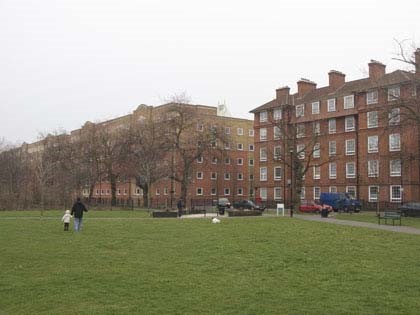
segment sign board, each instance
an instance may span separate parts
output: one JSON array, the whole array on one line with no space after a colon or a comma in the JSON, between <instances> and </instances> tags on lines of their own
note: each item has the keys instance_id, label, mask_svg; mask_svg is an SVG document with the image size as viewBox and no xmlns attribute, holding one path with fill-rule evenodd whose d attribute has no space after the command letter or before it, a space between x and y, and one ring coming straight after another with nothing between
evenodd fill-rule
<instances>
[{"instance_id":1,"label":"sign board","mask_svg":"<svg viewBox=\"0 0 420 315\"><path fill-rule=\"evenodd\" d=\"M284 210L285 212L284 204L282 203L277 203L277 208L276 206L277 212L277 216L279 216L279 212L282 212L282 216L284 216L285 215Z\"/></svg>"}]
</instances>

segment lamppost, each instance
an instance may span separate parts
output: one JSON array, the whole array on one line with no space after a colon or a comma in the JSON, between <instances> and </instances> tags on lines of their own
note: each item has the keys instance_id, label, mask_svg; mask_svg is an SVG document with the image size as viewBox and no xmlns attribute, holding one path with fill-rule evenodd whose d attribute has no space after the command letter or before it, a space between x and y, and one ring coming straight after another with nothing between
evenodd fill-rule
<instances>
[{"instance_id":1,"label":"lamppost","mask_svg":"<svg viewBox=\"0 0 420 315\"><path fill-rule=\"evenodd\" d=\"M293 217L294 204L293 199L293 191L294 187L293 180L293 171L294 165L293 150L291 147L289 151L290 155L290 217Z\"/></svg>"}]
</instances>

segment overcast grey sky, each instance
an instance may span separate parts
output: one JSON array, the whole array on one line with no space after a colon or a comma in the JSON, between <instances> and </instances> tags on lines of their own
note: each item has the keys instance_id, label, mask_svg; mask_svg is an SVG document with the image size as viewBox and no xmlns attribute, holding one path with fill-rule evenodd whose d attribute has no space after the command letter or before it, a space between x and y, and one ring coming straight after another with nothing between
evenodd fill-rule
<instances>
[{"instance_id":1,"label":"overcast grey sky","mask_svg":"<svg viewBox=\"0 0 420 315\"><path fill-rule=\"evenodd\" d=\"M397 2L380 0L326 1L283 1L279 0L241 1L213 0L209 1L187 0L164 1L152 0L0 0L0 137L15 143L35 141L39 133L51 132L60 128L69 131L80 127L86 120L95 121L113 118L130 113L140 104L159 105L171 95L186 92L195 104L215 105L224 100L233 116L251 119L250 110L272 99L278 87L288 85L295 91L297 80L303 77L316 81L319 87L327 85L327 72L332 69L344 72L348 81L364 77L369 59L375 59L387 63L387 72L403 66L392 60L397 50L394 39L420 43L420 1L402 0Z\"/></svg>"}]
</instances>

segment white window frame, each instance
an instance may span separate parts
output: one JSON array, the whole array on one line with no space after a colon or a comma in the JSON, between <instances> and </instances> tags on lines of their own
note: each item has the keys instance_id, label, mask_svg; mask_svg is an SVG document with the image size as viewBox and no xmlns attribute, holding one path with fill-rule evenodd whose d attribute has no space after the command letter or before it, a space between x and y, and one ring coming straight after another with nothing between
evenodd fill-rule
<instances>
[{"instance_id":1,"label":"white window frame","mask_svg":"<svg viewBox=\"0 0 420 315\"><path fill-rule=\"evenodd\" d=\"M332 118L328 119L328 128L329 134L335 134L336 132L336 120L335 118Z\"/></svg>"},{"instance_id":2,"label":"white window frame","mask_svg":"<svg viewBox=\"0 0 420 315\"><path fill-rule=\"evenodd\" d=\"M367 169L368 167L368 177L379 177L379 160L368 160Z\"/></svg>"},{"instance_id":3,"label":"white window frame","mask_svg":"<svg viewBox=\"0 0 420 315\"><path fill-rule=\"evenodd\" d=\"M282 178L282 168L281 166L277 166L273 168L274 172L274 180L281 180ZM279 174L277 174L277 170L279 170Z\"/></svg>"},{"instance_id":4,"label":"white window frame","mask_svg":"<svg viewBox=\"0 0 420 315\"><path fill-rule=\"evenodd\" d=\"M387 97L388 101L394 101L399 99L400 97L400 87L398 86L392 86L394 87L389 87L387 91Z\"/></svg>"},{"instance_id":5,"label":"white window frame","mask_svg":"<svg viewBox=\"0 0 420 315\"><path fill-rule=\"evenodd\" d=\"M202 196L203 194L203 188L201 187L197 187L196 190L196 195Z\"/></svg>"},{"instance_id":6,"label":"white window frame","mask_svg":"<svg viewBox=\"0 0 420 315\"><path fill-rule=\"evenodd\" d=\"M355 198L357 193L356 186L346 186L346 193Z\"/></svg>"},{"instance_id":7,"label":"white window frame","mask_svg":"<svg viewBox=\"0 0 420 315\"><path fill-rule=\"evenodd\" d=\"M224 188L224 194L225 196L229 196L230 194L230 188Z\"/></svg>"},{"instance_id":8,"label":"white window frame","mask_svg":"<svg viewBox=\"0 0 420 315\"><path fill-rule=\"evenodd\" d=\"M296 136L297 138L301 138L305 137L305 125L304 123L300 123L296 125Z\"/></svg>"},{"instance_id":9,"label":"white window frame","mask_svg":"<svg viewBox=\"0 0 420 315\"><path fill-rule=\"evenodd\" d=\"M321 133L320 123L319 121L315 121L314 123L313 121L313 131L315 135L320 135Z\"/></svg>"},{"instance_id":10,"label":"white window frame","mask_svg":"<svg viewBox=\"0 0 420 315\"><path fill-rule=\"evenodd\" d=\"M321 167L319 166L313 166L313 179L321 179Z\"/></svg>"},{"instance_id":11,"label":"white window frame","mask_svg":"<svg viewBox=\"0 0 420 315\"><path fill-rule=\"evenodd\" d=\"M229 127L225 127L225 134L231 134L231 128Z\"/></svg>"},{"instance_id":12,"label":"white window frame","mask_svg":"<svg viewBox=\"0 0 420 315\"><path fill-rule=\"evenodd\" d=\"M390 185L390 202L401 202L402 200L402 186L400 185ZM398 196L394 195L394 188L396 194L398 190Z\"/></svg>"},{"instance_id":13,"label":"white window frame","mask_svg":"<svg viewBox=\"0 0 420 315\"><path fill-rule=\"evenodd\" d=\"M305 187L301 187L300 199L303 200L305 200L306 191Z\"/></svg>"},{"instance_id":14,"label":"white window frame","mask_svg":"<svg viewBox=\"0 0 420 315\"><path fill-rule=\"evenodd\" d=\"M237 135L242 136L244 134L243 129L244 128L238 127L237 130Z\"/></svg>"},{"instance_id":15,"label":"white window frame","mask_svg":"<svg viewBox=\"0 0 420 315\"><path fill-rule=\"evenodd\" d=\"M211 175L211 180L217 180L217 172L212 172Z\"/></svg>"},{"instance_id":16,"label":"white window frame","mask_svg":"<svg viewBox=\"0 0 420 315\"><path fill-rule=\"evenodd\" d=\"M388 116L388 123L390 126L399 125L400 123L400 108L392 108L389 113Z\"/></svg>"},{"instance_id":17,"label":"white window frame","mask_svg":"<svg viewBox=\"0 0 420 315\"><path fill-rule=\"evenodd\" d=\"M354 108L354 95L346 95L348 96L344 96L343 100L344 104L344 109L349 109Z\"/></svg>"},{"instance_id":18,"label":"white window frame","mask_svg":"<svg viewBox=\"0 0 420 315\"><path fill-rule=\"evenodd\" d=\"M249 129L248 132L249 137L254 137L254 129Z\"/></svg>"},{"instance_id":19,"label":"white window frame","mask_svg":"<svg viewBox=\"0 0 420 315\"><path fill-rule=\"evenodd\" d=\"M330 99L328 99L327 102L327 111L330 112L335 112L336 110L336 99L334 98Z\"/></svg>"},{"instance_id":20,"label":"white window frame","mask_svg":"<svg viewBox=\"0 0 420 315\"><path fill-rule=\"evenodd\" d=\"M202 180L204 176L203 172L201 171L197 171L196 173L196 177L197 179Z\"/></svg>"},{"instance_id":21,"label":"white window frame","mask_svg":"<svg viewBox=\"0 0 420 315\"><path fill-rule=\"evenodd\" d=\"M260 161L267 161L268 156L267 152L267 148L266 147L262 147L261 149L260 147Z\"/></svg>"},{"instance_id":22,"label":"white window frame","mask_svg":"<svg viewBox=\"0 0 420 315\"><path fill-rule=\"evenodd\" d=\"M242 181L244 177L243 174L244 173L239 172L241 173L237 173L237 179L238 181Z\"/></svg>"},{"instance_id":23,"label":"white window frame","mask_svg":"<svg viewBox=\"0 0 420 315\"><path fill-rule=\"evenodd\" d=\"M336 141L334 139L333 141L329 141L329 156L335 156L337 153Z\"/></svg>"},{"instance_id":24,"label":"white window frame","mask_svg":"<svg viewBox=\"0 0 420 315\"><path fill-rule=\"evenodd\" d=\"M243 158L237 158L237 165L243 165Z\"/></svg>"},{"instance_id":25,"label":"white window frame","mask_svg":"<svg viewBox=\"0 0 420 315\"><path fill-rule=\"evenodd\" d=\"M379 122L378 111L369 111L371 112L367 112L367 128L376 128L379 126Z\"/></svg>"},{"instance_id":26,"label":"white window frame","mask_svg":"<svg viewBox=\"0 0 420 315\"><path fill-rule=\"evenodd\" d=\"M267 188L265 187L261 187L259 190L259 192L261 200L266 201L267 199Z\"/></svg>"},{"instance_id":27,"label":"white window frame","mask_svg":"<svg viewBox=\"0 0 420 315\"><path fill-rule=\"evenodd\" d=\"M396 151L400 151L401 149L401 137L399 133L389 134L389 151L391 152ZM395 144L392 142L396 142Z\"/></svg>"},{"instance_id":28,"label":"white window frame","mask_svg":"<svg viewBox=\"0 0 420 315\"><path fill-rule=\"evenodd\" d=\"M329 186L329 191L330 193L334 193L338 192L337 187L338 186Z\"/></svg>"},{"instance_id":29,"label":"white window frame","mask_svg":"<svg viewBox=\"0 0 420 315\"><path fill-rule=\"evenodd\" d=\"M280 127L276 126L274 126L273 129L273 136L274 140L276 140L280 139L282 134L281 131Z\"/></svg>"},{"instance_id":30,"label":"white window frame","mask_svg":"<svg viewBox=\"0 0 420 315\"><path fill-rule=\"evenodd\" d=\"M243 144L241 143L237 143L237 150L242 151L243 151Z\"/></svg>"},{"instance_id":31,"label":"white window frame","mask_svg":"<svg viewBox=\"0 0 420 315\"><path fill-rule=\"evenodd\" d=\"M345 132L350 132L355 131L355 117L353 116L346 116L345 119Z\"/></svg>"},{"instance_id":32,"label":"white window frame","mask_svg":"<svg viewBox=\"0 0 420 315\"><path fill-rule=\"evenodd\" d=\"M261 111L259 114L259 121L262 122L267 122L268 120L268 112L266 111Z\"/></svg>"},{"instance_id":33,"label":"white window frame","mask_svg":"<svg viewBox=\"0 0 420 315\"><path fill-rule=\"evenodd\" d=\"M375 185L372 185L368 187L368 198L369 202L377 202L379 198L379 186ZM374 194L372 191L372 189L375 189L376 191Z\"/></svg>"},{"instance_id":34,"label":"white window frame","mask_svg":"<svg viewBox=\"0 0 420 315\"><path fill-rule=\"evenodd\" d=\"M241 187L240 186L237 190L237 194L238 196L242 196L243 194L243 188Z\"/></svg>"},{"instance_id":35,"label":"white window frame","mask_svg":"<svg viewBox=\"0 0 420 315\"><path fill-rule=\"evenodd\" d=\"M318 101L314 102L313 101L311 105L312 107L312 113L313 115L320 114L320 102Z\"/></svg>"},{"instance_id":36,"label":"white window frame","mask_svg":"<svg viewBox=\"0 0 420 315\"><path fill-rule=\"evenodd\" d=\"M337 177L337 164L334 162L330 162L329 165L329 179L336 179Z\"/></svg>"},{"instance_id":37,"label":"white window frame","mask_svg":"<svg viewBox=\"0 0 420 315\"><path fill-rule=\"evenodd\" d=\"M276 160L280 160L281 158L281 146L274 146L273 153L273 159Z\"/></svg>"},{"instance_id":38,"label":"white window frame","mask_svg":"<svg viewBox=\"0 0 420 315\"><path fill-rule=\"evenodd\" d=\"M379 150L379 137L376 135L372 136L368 136L368 153L377 153Z\"/></svg>"},{"instance_id":39,"label":"white window frame","mask_svg":"<svg viewBox=\"0 0 420 315\"><path fill-rule=\"evenodd\" d=\"M252 151L250 152L254 151L254 145L253 144L249 144L249 151Z\"/></svg>"},{"instance_id":40,"label":"white window frame","mask_svg":"<svg viewBox=\"0 0 420 315\"><path fill-rule=\"evenodd\" d=\"M402 173L402 164L400 159L395 159L397 160L390 160L389 162L390 172L390 176L393 177L400 177Z\"/></svg>"},{"instance_id":41,"label":"white window frame","mask_svg":"<svg viewBox=\"0 0 420 315\"><path fill-rule=\"evenodd\" d=\"M320 143L315 143L313 149L313 158L320 158L321 156L321 150Z\"/></svg>"},{"instance_id":42,"label":"white window frame","mask_svg":"<svg viewBox=\"0 0 420 315\"><path fill-rule=\"evenodd\" d=\"M366 103L367 105L376 104L378 103L378 90L371 90L373 91L368 91L366 94Z\"/></svg>"},{"instance_id":43,"label":"white window frame","mask_svg":"<svg viewBox=\"0 0 420 315\"><path fill-rule=\"evenodd\" d=\"M349 156L350 155L355 155L356 153L356 143L355 139L348 139L346 140L345 141L345 155Z\"/></svg>"},{"instance_id":44,"label":"white window frame","mask_svg":"<svg viewBox=\"0 0 420 315\"><path fill-rule=\"evenodd\" d=\"M224 180L230 180L231 179L231 175L230 172L225 172L224 175Z\"/></svg>"},{"instance_id":45,"label":"white window frame","mask_svg":"<svg viewBox=\"0 0 420 315\"><path fill-rule=\"evenodd\" d=\"M321 199L320 198L321 190L321 188L316 186L314 187L313 188L313 196L314 198L312 199L317 200Z\"/></svg>"},{"instance_id":46,"label":"white window frame","mask_svg":"<svg viewBox=\"0 0 420 315\"><path fill-rule=\"evenodd\" d=\"M356 178L356 167L355 162L347 162L346 165L346 178ZM350 167L352 167L353 171L354 172L350 172Z\"/></svg>"},{"instance_id":47,"label":"white window frame","mask_svg":"<svg viewBox=\"0 0 420 315\"><path fill-rule=\"evenodd\" d=\"M260 181L266 181L268 180L268 176L267 167L260 167Z\"/></svg>"},{"instance_id":48,"label":"white window frame","mask_svg":"<svg viewBox=\"0 0 420 315\"><path fill-rule=\"evenodd\" d=\"M211 188L211 193L210 194L214 196L215 194L216 196L217 192L216 188Z\"/></svg>"},{"instance_id":49,"label":"white window frame","mask_svg":"<svg viewBox=\"0 0 420 315\"><path fill-rule=\"evenodd\" d=\"M298 154L298 158L301 159L305 159L305 145L303 144L299 144L297 145L297 149L296 153Z\"/></svg>"},{"instance_id":50,"label":"white window frame","mask_svg":"<svg viewBox=\"0 0 420 315\"><path fill-rule=\"evenodd\" d=\"M278 121L282 119L282 112L281 108L277 108L273 110L273 119L276 121Z\"/></svg>"},{"instance_id":51,"label":"white window frame","mask_svg":"<svg viewBox=\"0 0 420 315\"><path fill-rule=\"evenodd\" d=\"M267 139L267 128L261 128L260 131L260 141L266 141Z\"/></svg>"},{"instance_id":52,"label":"white window frame","mask_svg":"<svg viewBox=\"0 0 420 315\"><path fill-rule=\"evenodd\" d=\"M296 105L295 110L295 112L296 118L303 117L304 117L305 108L305 104L298 104L300 105Z\"/></svg>"},{"instance_id":53,"label":"white window frame","mask_svg":"<svg viewBox=\"0 0 420 315\"><path fill-rule=\"evenodd\" d=\"M274 186L273 191L274 200L279 201L277 200L282 200L282 191L281 187L275 187Z\"/></svg>"}]
</instances>

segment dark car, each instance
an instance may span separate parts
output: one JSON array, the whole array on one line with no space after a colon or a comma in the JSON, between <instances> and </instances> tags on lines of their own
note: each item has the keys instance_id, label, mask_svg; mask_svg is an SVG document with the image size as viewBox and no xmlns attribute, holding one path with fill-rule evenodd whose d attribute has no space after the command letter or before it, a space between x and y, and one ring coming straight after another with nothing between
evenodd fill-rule
<instances>
[{"instance_id":1,"label":"dark car","mask_svg":"<svg viewBox=\"0 0 420 315\"><path fill-rule=\"evenodd\" d=\"M219 198L217 202L217 207L219 214L223 215L226 209L230 209L231 208L231 204L229 200L226 198Z\"/></svg>"},{"instance_id":2,"label":"dark car","mask_svg":"<svg viewBox=\"0 0 420 315\"><path fill-rule=\"evenodd\" d=\"M398 209L401 213L402 216L416 217L420 217L420 202L408 202L410 203L405 203L402 205L398 207Z\"/></svg>"},{"instance_id":3,"label":"dark car","mask_svg":"<svg viewBox=\"0 0 420 315\"><path fill-rule=\"evenodd\" d=\"M237 209L241 209L258 210L263 211L265 210L265 206L261 204L262 205L258 205L253 202L254 201L243 199L245 200L237 201L239 202L234 202L233 207Z\"/></svg>"}]
</instances>

